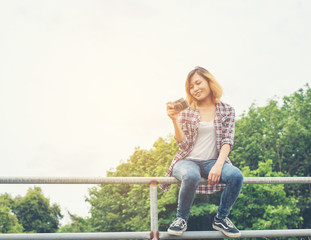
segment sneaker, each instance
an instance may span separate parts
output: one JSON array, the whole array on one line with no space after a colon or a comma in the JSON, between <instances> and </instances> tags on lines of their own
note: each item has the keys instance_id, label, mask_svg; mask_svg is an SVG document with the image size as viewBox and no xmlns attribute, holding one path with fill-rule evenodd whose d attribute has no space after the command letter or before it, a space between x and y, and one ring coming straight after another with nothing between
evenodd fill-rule
<instances>
[{"instance_id":1,"label":"sneaker","mask_svg":"<svg viewBox=\"0 0 311 240\"><path fill-rule=\"evenodd\" d=\"M182 235L183 232L186 231L187 227L187 223L185 219L178 217L177 217L172 223L168 229L168 231L167 229L168 234L179 236Z\"/></svg>"},{"instance_id":2,"label":"sneaker","mask_svg":"<svg viewBox=\"0 0 311 240\"><path fill-rule=\"evenodd\" d=\"M229 237L240 237L241 235L240 231L238 230L228 217L227 217L223 219L219 219L215 217L213 222L212 225L213 229L220 231L224 234Z\"/></svg>"}]
</instances>

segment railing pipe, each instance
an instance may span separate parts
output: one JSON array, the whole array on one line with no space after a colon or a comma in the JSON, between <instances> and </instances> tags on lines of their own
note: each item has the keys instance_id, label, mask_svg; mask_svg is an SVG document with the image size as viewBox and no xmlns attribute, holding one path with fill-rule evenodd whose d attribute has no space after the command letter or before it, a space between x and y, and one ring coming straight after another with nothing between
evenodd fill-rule
<instances>
[{"instance_id":1,"label":"railing pipe","mask_svg":"<svg viewBox=\"0 0 311 240\"><path fill-rule=\"evenodd\" d=\"M150 220L151 226L150 239L155 240L159 239L158 224L158 216L157 197L157 183L155 182L150 184L150 212L151 222Z\"/></svg>"},{"instance_id":2,"label":"railing pipe","mask_svg":"<svg viewBox=\"0 0 311 240\"><path fill-rule=\"evenodd\" d=\"M104 233L39 233L17 234L0 234L0 239L3 240L90 240L113 239L149 239L150 235L150 232L106 232Z\"/></svg>"},{"instance_id":3,"label":"railing pipe","mask_svg":"<svg viewBox=\"0 0 311 240\"><path fill-rule=\"evenodd\" d=\"M262 237L260 238L275 237L293 237L298 236L300 237L311 236L311 229L289 229L285 230L260 230L240 231L242 235L238 238L255 238ZM178 237L170 235L165 232L160 232L160 239L209 239L228 238L222 233L218 231L187 231L182 234L182 236L178 236Z\"/></svg>"}]
</instances>

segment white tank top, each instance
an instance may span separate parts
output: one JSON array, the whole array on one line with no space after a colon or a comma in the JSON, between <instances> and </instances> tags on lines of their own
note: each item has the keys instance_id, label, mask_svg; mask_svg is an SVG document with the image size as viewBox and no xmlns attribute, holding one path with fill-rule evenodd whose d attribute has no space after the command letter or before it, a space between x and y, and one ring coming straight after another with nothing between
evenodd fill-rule
<instances>
[{"instance_id":1,"label":"white tank top","mask_svg":"<svg viewBox=\"0 0 311 240\"><path fill-rule=\"evenodd\" d=\"M217 159L219 154L218 153L216 147L216 131L213 120L212 122L200 122L199 125L197 138L193 148L191 152L187 155L185 159L200 160L206 160Z\"/></svg>"}]
</instances>

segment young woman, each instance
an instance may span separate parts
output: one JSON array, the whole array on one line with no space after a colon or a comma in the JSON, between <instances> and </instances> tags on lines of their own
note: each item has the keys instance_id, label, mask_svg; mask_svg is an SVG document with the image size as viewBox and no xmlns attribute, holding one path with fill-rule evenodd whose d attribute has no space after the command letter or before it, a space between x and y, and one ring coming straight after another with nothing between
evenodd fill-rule
<instances>
[{"instance_id":1,"label":"young woman","mask_svg":"<svg viewBox=\"0 0 311 240\"><path fill-rule=\"evenodd\" d=\"M221 197L217 213L213 220L212 227L217 230L222 231L227 237L239 237L240 233L228 217L229 213L239 194L243 183L243 176L240 170L232 165L228 157L234 142L235 112L231 106L220 101L222 94L222 89L213 76L205 69L201 67L197 67L189 73L186 80L187 103L191 106L179 113L175 111L171 102L167 102L167 113L173 122L175 133L175 139L180 149L175 156L167 173L166 176L173 176L181 181L176 218L168 229L168 233L174 235L181 235L187 228L187 222L190 210L192 204L196 193L211 194L224 188ZM168 191L170 185L162 185L160 186L164 191ZM201 177L207 178L208 182L201 183Z\"/></svg>"}]
</instances>

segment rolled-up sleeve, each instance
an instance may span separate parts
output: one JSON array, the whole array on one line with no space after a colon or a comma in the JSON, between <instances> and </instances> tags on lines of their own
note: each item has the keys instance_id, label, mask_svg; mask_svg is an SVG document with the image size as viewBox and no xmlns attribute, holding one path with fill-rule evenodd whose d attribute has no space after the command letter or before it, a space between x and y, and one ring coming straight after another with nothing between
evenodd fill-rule
<instances>
[{"instance_id":1,"label":"rolled-up sleeve","mask_svg":"<svg viewBox=\"0 0 311 240\"><path fill-rule=\"evenodd\" d=\"M187 151L190 146L190 143L188 138L189 130L186 121L183 117L181 113L178 118L178 122L180 127L181 127L184 136L182 141L180 142L179 143L174 135L174 138L180 150L185 151Z\"/></svg>"},{"instance_id":2,"label":"rolled-up sleeve","mask_svg":"<svg viewBox=\"0 0 311 240\"><path fill-rule=\"evenodd\" d=\"M184 134L184 137L182 141L180 142L177 141L176 137L174 137L177 144L180 150L187 150L187 149L189 146L189 142L186 136Z\"/></svg>"},{"instance_id":3,"label":"rolled-up sleeve","mask_svg":"<svg viewBox=\"0 0 311 240\"><path fill-rule=\"evenodd\" d=\"M225 119L223 120L222 125L222 137L221 146L223 146L225 144L229 144L232 150L234 143L235 124L235 111L233 107L229 108Z\"/></svg>"}]
</instances>

